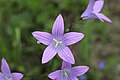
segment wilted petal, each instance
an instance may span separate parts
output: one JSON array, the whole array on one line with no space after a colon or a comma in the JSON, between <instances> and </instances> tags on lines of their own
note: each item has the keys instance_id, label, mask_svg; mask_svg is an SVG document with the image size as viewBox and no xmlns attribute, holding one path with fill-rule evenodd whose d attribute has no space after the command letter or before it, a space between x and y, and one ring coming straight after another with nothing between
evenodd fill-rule
<instances>
[{"instance_id":1,"label":"wilted petal","mask_svg":"<svg viewBox=\"0 0 120 80\"><path fill-rule=\"evenodd\" d=\"M103 22L104 22L104 20L110 23L112 22L110 19L101 13L95 13L95 14L98 18L99 19Z\"/></svg>"},{"instance_id":2,"label":"wilted petal","mask_svg":"<svg viewBox=\"0 0 120 80\"><path fill-rule=\"evenodd\" d=\"M52 30L52 34L57 38L59 39L63 34L64 32L64 23L63 18L61 14L59 14L59 15L56 19L53 26Z\"/></svg>"},{"instance_id":3,"label":"wilted petal","mask_svg":"<svg viewBox=\"0 0 120 80\"><path fill-rule=\"evenodd\" d=\"M52 45L49 45L45 50L42 57L42 63L46 63L52 59L56 54L57 53L55 49Z\"/></svg>"},{"instance_id":4,"label":"wilted petal","mask_svg":"<svg viewBox=\"0 0 120 80\"><path fill-rule=\"evenodd\" d=\"M44 32L34 31L36 32L32 32L32 35L40 42L46 45L48 45L52 42L52 38L51 34L47 33L48 32Z\"/></svg>"},{"instance_id":5,"label":"wilted petal","mask_svg":"<svg viewBox=\"0 0 120 80\"><path fill-rule=\"evenodd\" d=\"M82 17L84 17L90 15L92 13L94 4L95 2L95 0L89 0L89 3L85 11L81 16Z\"/></svg>"},{"instance_id":6,"label":"wilted petal","mask_svg":"<svg viewBox=\"0 0 120 80\"><path fill-rule=\"evenodd\" d=\"M104 2L104 0L100 0L96 1L93 8L93 12L98 12L96 13L100 12L103 6Z\"/></svg>"},{"instance_id":7,"label":"wilted petal","mask_svg":"<svg viewBox=\"0 0 120 80\"><path fill-rule=\"evenodd\" d=\"M61 70L56 70L58 71L55 71L49 74L48 77L52 79L56 79L61 77Z\"/></svg>"},{"instance_id":8,"label":"wilted petal","mask_svg":"<svg viewBox=\"0 0 120 80\"><path fill-rule=\"evenodd\" d=\"M67 46L64 45L59 49L58 54L60 57L61 58L65 61L69 63L74 64L75 62L74 58L71 51Z\"/></svg>"},{"instance_id":9,"label":"wilted petal","mask_svg":"<svg viewBox=\"0 0 120 80\"><path fill-rule=\"evenodd\" d=\"M71 32L64 34L63 39L63 43L64 41L65 45L70 45L75 43L81 40L84 36L84 34L75 32Z\"/></svg>"},{"instance_id":10,"label":"wilted petal","mask_svg":"<svg viewBox=\"0 0 120 80\"><path fill-rule=\"evenodd\" d=\"M21 80L23 78L23 74L19 73L12 73L12 76L13 80Z\"/></svg>"},{"instance_id":11,"label":"wilted petal","mask_svg":"<svg viewBox=\"0 0 120 80\"><path fill-rule=\"evenodd\" d=\"M67 68L71 68L71 64L63 60L62 63L62 69Z\"/></svg>"},{"instance_id":12,"label":"wilted petal","mask_svg":"<svg viewBox=\"0 0 120 80\"><path fill-rule=\"evenodd\" d=\"M11 72L9 66L4 58L2 58L1 71L5 74L10 74Z\"/></svg>"},{"instance_id":13,"label":"wilted petal","mask_svg":"<svg viewBox=\"0 0 120 80\"><path fill-rule=\"evenodd\" d=\"M72 70L75 76L80 76L84 74L88 71L89 67L87 66L76 66L78 67L74 67L70 70Z\"/></svg>"},{"instance_id":14,"label":"wilted petal","mask_svg":"<svg viewBox=\"0 0 120 80\"><path fill-rule=\"evenodd\" d=\"M4 80L4 74L0 72L0 80Z\"/></svg>"}]
</instances>

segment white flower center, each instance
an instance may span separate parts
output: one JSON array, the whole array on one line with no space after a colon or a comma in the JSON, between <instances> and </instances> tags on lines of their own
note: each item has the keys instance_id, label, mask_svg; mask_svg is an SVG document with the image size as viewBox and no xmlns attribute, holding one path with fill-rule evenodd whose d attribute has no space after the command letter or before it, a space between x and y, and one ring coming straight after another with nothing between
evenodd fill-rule
<instances>
[{"instance_id":1,"label":"white flower center","mask_svg":"<svg viewBox=\"0 0 120 80\"><path fill-rule=\"evenodd\" d=\"M4 77L5 79L6 80L12 80L12 76L10 75L8 75Z\"/></svg>"},{"instance_id":2,"label":"white flower center","mask_svg":"<svg viewBox=\"0 0 120 80\"><path fill-rule=\"evenodd\" d=\"M55 39L53 39L55 43L54 42L55 48L56 48L62 44L62 41L59 41Z\"/></svg>"},{"instance_id":3,"label":"white flower center","mask_svg":"<svg viewBox=\"0 0 120 80\"><path fill-rule=\"evenodd\" d=\"M69 70L65 69L62 71L62 75L64 78L68 78L70 74Z\"/></svg>"}]
</instances>

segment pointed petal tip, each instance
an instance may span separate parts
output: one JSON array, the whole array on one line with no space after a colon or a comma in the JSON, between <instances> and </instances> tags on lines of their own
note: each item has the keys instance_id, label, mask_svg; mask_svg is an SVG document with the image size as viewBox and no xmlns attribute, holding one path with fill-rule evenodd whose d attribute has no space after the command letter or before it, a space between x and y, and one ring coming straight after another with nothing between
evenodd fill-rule
<instances>
[{"instance_id":1,"label":"pointed petal tip","mask_svg":"<svg viewBox=\"0 0 120 80\"><path fill-rule=\"evenodd\" d=\"M48 74L48 77L51 78L50 74Z\"/></svg>"},{"instance_id":2,"label":"pointed petal tip","mask_svg":"<svg viewBox=\"0 0 120 80\"><path fill-rule=\"evenodd\" d=\"M48 74L48 76L50 79L54 79L53 78L51 75L51 74L52 73Z\"/></svg>"},{"instance_id":3,"label":"pointed petal tip","mask_svg":"<svg viewBox=\"0 0 120 80\"><path fill-rule=\"evenodd\" d=\"M71 51L68 47L63 45L61 49L59 49L58 54L61 59L69 63L74 64L75 62L74 56L73 55Z\"/></svg>"},{"instance_id":4,"label":"pointed petal tip","mask_svg":"<svg viewBox=\"0 0 120 80\"><path fill-rule=\"evenodd\" d=\"M25 76L21 73L14 72L16 73L12 73L13 80L20 80Z\"/></svg>"},{"instance_id":5,"label":"pointed petal tip","mask_svg":"<svg viewBox=\"0 0 120 80\"><path fill-rule=\"evenodd\" d=\"M52 33L55 37L56 35L56 38L61 37L63 35L64 31L64 22L63 18L61 14L59 14L56 19L53 25L52 29Z\"/></svg>"},{"instance_id":6,"label":"pointed petal tip","mask_svg":"<svg viewBox=\"0 0 120 80\"><path fill-rule=\"evenodd\" d=\"M61 77L61 70L57 70L53 72L52 72L49 74L48 75L49 78L53 80L57 80L56 79Z\"/></svg>"},{"instance_id":7,"label":"pointed petal tip","mask_svg":"<svg viewBox=\"0 0 120 80\"><path fill-rule=\"evenodd\" d=\"M79 33L82 38L84 38L85 35L83 33Z\"/></svg>"},{"instance_id":8,"label":"pointed petal tip","mask_svg":"<svg viewBox=\"0 0 120 80\"><path fill-rule=\"evenodd\" d=\"M3 56L2 61L6 61L6 60Z\"/></svg>"},{"instance_id":9,"label":"pointed petal tip","mask_svg":"<svg viewBox=\"0 0 120 80\"><path fill-rule=\"evenodd\" d=\"M62 16L61 12L58 16L62 17Z\"/></svg>"},{"instance_id":10,"label":"pointed petal tip","mask_svg":"<svg viewBox=\"0 0 120 80\"><path fill-rule=\"evenodd\" d=\"M110 19L109 23L112 24L112 21Z\"/></svg>"},{"instance_id":11,"label":"pointed petal tip","mask_svg":"<svg viewBox=\"0 0 120 80\"><path fill-rule=\"evenodd\" d=\"M17 73L19 74L19 77L23 78L25 76L21 73Z\"/></svg>"},{"instance_id":12,"label":"pointed petal tip","mask_svg":"<svg viewBox=\"0 0 120 80\"><path fill-rule=\"evenodd\" d=\"M24 76L25 75L21 73L21 77L23 78Z\"/></svg>"},{"instance_id":13,"label":"pointed petal tip","mask_svg":"<svg viewBox=\"0 0 120 80\"><path fill-rule=\"evenodd\" d=\"M5 74L10 74L11 72L8 64L5 58L2 58L1 69L1 71Z\"/></svg>"},{"instance_id":14,"label":"pointed petal tip","mask_svg":"<svg viewBox=\"0 0 120 80\"><path fill-rule=\"evenodd\" d=\"M62 20L63 20L63 17L61 13L56 17L59 18Z\"/></svg>"},{"instance_id":15,"label":"pointed petal tip","mask_svg":"<svg viewBox=\"0 0 120 80\"><path fill-rule=\"evenodd\" d=\"M57 53L55 49L52 45L49 45L45 50L43 53L42 59L42 63L46 63L52 59L53 58L54 58Z\"/></svg>"},{"instance_id":16,"label":"pointed petal tip","mask_svg":"<svg viewBox=\"0 0 120 80\"><path fill-rule=\"evenodd\" d=\"M42 58L42 64L44 64L48 62L49 61L47 61Z\"/></svg>"},{"instance_id":17,"label":"pointed petal tip","mask_svg":"<svg viewBox=\"0 0 120 80\"><path fill-rule=\"evenodd\" d=\"M87 71L88 73L89 67L87 66L74 66L76 67L72 67L72 70L76 76L80 76L86 73Z\"/></svg>"},{"instance_id":18,"label":"pointed petal tip","mask_svg":"<svg viewBox=\"0 0 120 80\"><path fill-rule=\"evenodd\" d=\"M88 66L84 66L85 74L89 69L89 67Z\"/></svg>"},{"instance_id":19,"label":"pointed petal tip","mask_svg":"<svg viewBox=\"0 0 120 80\"><path fill-rule=\"evenodd\" d=\"M43 58L42 59L42 64L44 64L50 61L51 60L47 60Z\"/></svg>"},{"instance_id":20,"label":"pointed petal tip","mask_svg":"<svg viewBox=\"0 0 120 80\"><path fill-rule=\"evenodd\" d=\"M35 34L35 32L32 32L33 37Z\"/></svg>"},{"instance_id":21,"label":"pointed petal tip","mask_svg":"<svg viewBox=\"0 0 120 80\"><path fill-rule=\"evenodd\" d=\"M84 34L82 33L74 32L70 32L65 34L64 33L63 40L66 46L67 45L71 45L76 43L82 40L84 36Z\"/></svg>"},{"instance_id":22,"label":"pointed petal tip","mask_svg":"<svg viewBox=\"0 0 120 80\"><path fill-rule=\"evenodd\" d=\"M109 21L107 21L108 23L112 24L112 22L109 18ZM100 20L103 22L106 22L104 20Z\"/></svg>"},{"instance_id":23,"label":"pointed petal tip","mask_svg":"<svg viewBox=\"0 0 120 80\"><path fill-rule=\"evenodd\" d=\"M2 64L7 63L6 59L3 57L2 60Z\"/></svg>"},{"instance_id":24,"label":"pointed petal tip","mask_svg":"<svg viewBox=\"0 0 120 80\"><path fill-rule=\"evenodd\" d=\"M38 31L34 31L33 33L32 31L32 35L36 35L37 32L38 34Z\"/></svg>"},{"instance_id":25,"label":"pointed petal tip","mask_svg":"<svg viewBox=\"0 0 120 80\"><path fill-rule=\"evenodd\" d=\"M86 71L90 70L89 69L88 65L87 67L86 65Z\"/></svg>"}]
</instances>

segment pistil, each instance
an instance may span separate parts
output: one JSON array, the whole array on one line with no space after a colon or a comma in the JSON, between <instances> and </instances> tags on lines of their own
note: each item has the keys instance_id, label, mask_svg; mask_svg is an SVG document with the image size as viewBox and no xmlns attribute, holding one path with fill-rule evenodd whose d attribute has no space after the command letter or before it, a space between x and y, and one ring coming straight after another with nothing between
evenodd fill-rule
<instances>
[{"instance_id":1,"label":"pistil","mask_svg":"<svg viewBox=\"0 0 120 80\"><path fill-rule=\"evenodd\" d=\"M62 71L62 74L64 78L68 78L70 73L69 74L69 70L65 69Z\"/></svg>"},{"instance_id":2,"label":"pistil","mask_svg":"<svg viewBox=\"0 0 120 80\"><path fill-rule=\"evenodd\" d=\"M62 45L62 41L57 41L56 39L52 39L55 41L55 48L57 48L61 43Z\"/></svg>"}]
</instances>

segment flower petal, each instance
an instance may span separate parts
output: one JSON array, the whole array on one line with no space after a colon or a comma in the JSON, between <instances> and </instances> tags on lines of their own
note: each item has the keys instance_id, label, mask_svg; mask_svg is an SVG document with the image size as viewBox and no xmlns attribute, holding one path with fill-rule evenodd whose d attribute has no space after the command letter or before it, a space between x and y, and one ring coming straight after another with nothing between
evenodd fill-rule
<instances>
[{"instance_id":1,"label":"flower petal","mask_svg":"<svg viewBox=\"0 0 120 80\"><path fill-rule=\"evenodd\" d=\"M81 16L82 18L91 14L93 10L93 5L94 7L95 0L89 0L89 3L85 11Z\"/></svg>"},{"instance_id":2,"label":"flower petal","mask_svg":"<svg viewBox=\"0 0 120 80\"><path fill-rule=\"evenodd\" d=\"M12 73L12 76L13 80L21 80L23 78L23 74L19 73Z\"/></svg>"},{"instance_id":3,"label":"flower petal","mask_svg":"<svg viewBox=\"0 0 120 80\"><path fill-rule=\"evenodd\" d=\"M81 40L84 36L84 34L82 33L73 32L69 32L69 33L64 34L63 39L63 43L64 41L65 45L70 45L75 43Z\"/></svg>"},{"instance_id":4,"label":"flower petal","mask_svg":"<svg viewBox=\"0 0 120 80\"><path fill-rule=\"evenodd\" d=\"M84 74L88 71L89 67L87 66L76 66L78 67L74 67L70 70L72 70L75 76L80 76Z\"/></svg>"},{"instance_id":5,"label":"flower petal","mask_svg":"<svg viewBox=\"0 0 120 80\"><path fill-rule=\"evenodd\" d=\"M49 45L52 41L52 35L46 32L34 31L36 32L32 32L32 35L40 42L46 45Z\"/></svg>"},{"instance_id":6,"label":"flower petal","mask_svg":"<svg viewBox=\"0 0 120 80\"><path fill-rule=\"evenodd\" d=\"M64 23L63 18L61 14L59 14L59 15L56 19L53 26L52 30L52 34L56 37L55 38L59 39L63 34L64 32Z\"/></svg>"},{"instance_id":7,"label":"flower petal","mask_svg":"<svg viewBox=\"0 0 120 80\"><path fill-rule=\"evenodd\" d=\"M97 18L97 16L95 14L91 13L91 14L82 18L84 20L92 18Z\"/></svg>"},{"instance_id":8,"label":"flower petal","mask_svg":"<svg viewBox=\"0 0 120 80\"><path fill-rule=\"evenodd\" d=\"M101 13L94 13L98 18L99 19L103 22L104 22L104 20L110 23L112 22L110 19Z\"/></svg>"},{"instance_id":9,"label":"flower petal","mask_svg":"<svg viewBox=\"0 0 120 80\"><path fill-rule=\"evenodd\" d=\"M52 79L57 79L61 77L61 70L56 70L58 71L55 71L49 74L48 77Z\"/></svg>"},{"instance_id":10,"label":"flower petal","mask_svg":"<svg viewBox=\"0 0 120 80\"><path fill-rule=\"evenodd\" d=\"M67 68L71 68L71 64L63 60L62 63L62 69Z\"/></svg>"},{"instance_id":11,"label":"flower petal","mask_svg":"<svg viewBox=\"0 0 120 80\"><path fill-rule=\"evenodd\" d=\"M5 74L10 74L11 72L8 64L4 58L2 58L1 71Z\"/></svg>"},{"instance_id":12,"label":"flower petal","mask_svg":"<svg viewBox=\"0 0 120 80\"><path fill-rule=\"evenodd\" d=\"M46 63L52 59L56 54L57 53L55 49L52 45L49 45L45 50L42 57L42 63Z\"/></svg>"},{"instance_id":13,"label":"flower petal","mask_svg":"<svg viewBox=\"0 0 120 80\"><path fill-rule=\"evenodd\" d=\"M69 63L74 64L75 62L74 58L71 51L67 46L63 45L58 51L58 56L59 54L60 58Z\"/></svg>"},{"instance_id":14,"label":"flower petal","mask_svg":"<svg viewBox=\"0 0 120 80\"><path fill-rule=\"evenodd\" d=\"M0 72L0 80L4 80L4 74Z\"/></svg>"},{"instance_id":15,"label":"flower petal","mask_svg":"<svg viewBox=\"0 0 120 80\"><path fill-rule=\"evenodd\" d=\"M93 9L93 11L98 13L99 12L100 12L104 4L104 0L99 0L95 2Z\"/></svg>"},{"instance_id":16,"label":"flower petal","mask_svg":"<svg viewBox=\"0 0 120 80\"><path fill-rule=\"evenodd\" d=\"M71 80L80 80L76 77L75 77Z\"/></svg>"}]
</instances>

